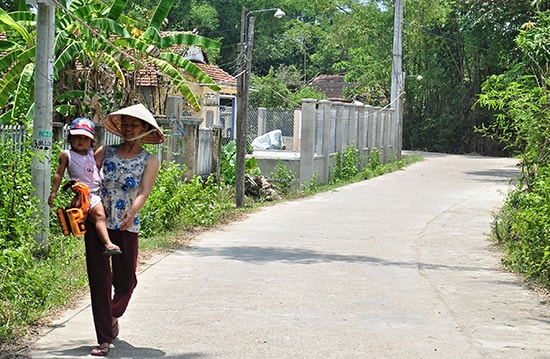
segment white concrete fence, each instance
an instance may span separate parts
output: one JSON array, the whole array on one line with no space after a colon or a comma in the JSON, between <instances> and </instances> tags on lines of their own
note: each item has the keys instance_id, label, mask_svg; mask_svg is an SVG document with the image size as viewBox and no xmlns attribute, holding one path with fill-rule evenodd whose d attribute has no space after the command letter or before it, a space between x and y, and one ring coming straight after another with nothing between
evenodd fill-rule
<instances>
[{"instance_id":1,"label":"white concrete fence","mask_svg":"<svg viewBox=\"0 0 550 359\"><path fill-rule=\"evenodd\" d=\"M386 163L393 159L401 159L401 129L393 109L357 104L321 100L303 99L302 108L295 113L295 129L292 150L288 151L282 150L254 151L253 155L257 160L263 174L269 176L279 161L285 166L293 171L301 184L309 182L316 176L317 183L327 183L334 167L334 158L338 153L341 157L348 147L357 148L361 162L361 168L367 165L368 156L374 148L379 149L381 156L381 162Z\"/></svg>"}]
</instances>

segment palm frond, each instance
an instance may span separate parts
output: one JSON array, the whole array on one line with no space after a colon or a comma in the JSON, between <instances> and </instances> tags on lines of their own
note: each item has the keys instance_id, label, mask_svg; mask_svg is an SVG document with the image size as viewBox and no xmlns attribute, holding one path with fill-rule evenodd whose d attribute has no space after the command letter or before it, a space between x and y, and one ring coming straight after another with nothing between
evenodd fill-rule
<instances>
[{"instance_id":1,"label":"palm frond","mask_svg":"<svg viewBox=\"0 0 550 359\"><path fill-rule=\"evenodd\" d=\"M7 28L11 28L21 35L22 38L24 38L27 44L33 44L34 40L29 32L22 26L17 22L6 12L0 7L0 24L4 24ZM6 28L2 29L5 30Z\"/></svg>"},{"instance_id":2,"label":"palm frond","mask_svg":"<svg viewBox=\"0 0 550 359\"><path fill-rule=\"evenodd\" d=\"M170 63L176 65L180 68L185 71L200 83L207 85L214 90L219 91L220 87L204 72L192 62L182 56L169 52L165 52L161 53L160 57Z\"/></svg>"},{"instance_id":3,"label":"palm frond","mask_svg":"<svg viewBox=\"0 0 550 359\"><path fill-rule=\"evenodd\" d=\"M179 71L169 63L161 59L153 58L151 60L155 65L159 67L164 74L169 77L172 82L177 89L182 95L196 111L200 111L200 105L198 101L193 93L187 84L187 80L183 78Z\"/></svg>"},{"instance_id":4,"label":"palm frond","mask_svg":"<svg viewBox=\"0 0 550 359\"><path fill-rule=\"evenodd\" d=\"M127 5L128 1L126 0L117 0L115 1L114 1L109 10L107 17L108 18L112 20L117 20L123 12Z\"/></svg>"},{"instance_id":5,"label":"palm frond","mask_svg":"<svg viewBox=\"0 0 550 359\"><path fill-rule=\"evenodd\" d=\"M201 36L188 33L177 33L164 36L160 39L160 48L168 48L174 45L180 45L199 46L203 48L216 49L221 49L221 42Z\"/></svg>"},{"instance_id":6,"label":"palm frond","mask_svg":"<svg viewBox=\"0 0 550 359\"><path fill-rule=\"evenodd\" d=\"M170 10L173 4L173 0L161 0L158 5L149 24L149 28L154 28L159 32L164 21L167 17Z\"/></svg>"},{"instance_id":7,"label":"palm frond","mask_svg":"<svg viewBox=\"0 0 550 359\"><path fill-rule=\"evenodd\" d=\"M76 59L80 53L84 50L84 45L80 42L73 42L63 50L57 57L54 64L54 78L55 80L59 79L59 73L64 69L66 65L74 61L75 57Z\"/></svg>"},{"instance_id":8,"label":"palm frond","mask_svg":"<svg viewBox=\"0 0 550 359\"><path fill-rule=\"evenodd\" d=\"M122 70L117 60L115 60L112 56L107 53L101 53L100 57L104 64L108 67L115 73L115 77L118 78L121 83L121 86L124 87L126 86L126 82L123 71Z\"/></svg>"},{"instance_id":9,"label":"palm frond","mask_svg":"<svg viewBox=\"0 0 550 359\"><path fill-rule=\"evenodd\" d=\"M27 109L27 105L30 101L29 100L33 93L33 87L34 83L33 78L35 66L34 63L28 63L24 68L20 75L18 84L15 92L14 105L12 109L12 119L21 119L25 117L25 113L18 113L19 111L23 111Z\"/></svg>"}]
</instances>

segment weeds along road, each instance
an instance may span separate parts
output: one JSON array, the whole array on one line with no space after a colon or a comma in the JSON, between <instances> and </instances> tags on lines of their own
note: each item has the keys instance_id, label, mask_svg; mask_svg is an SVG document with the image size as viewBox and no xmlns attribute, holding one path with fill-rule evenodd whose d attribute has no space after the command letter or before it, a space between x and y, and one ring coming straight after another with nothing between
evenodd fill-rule
<instances>
[{"instance_id":1,"label":"weeds along road","mask_svg":"<svg viewBox=\"0 0 550 359\"><path fill-rule=\"evenodd\" d=\"M503 270L500 263L501 256L488 239L493 213L501 207L511 179L518 174L515 159L431 154L424 154L426 159L400 171L299 200L265 207L241 221L199 235L191 247L154 258L138 276L139 283L127 313L121 320L121 334L109 356L116 358L319 358L550 358L550 308L544 304L545 297L524 287L518 277ZM76 309L67 311L35 345L29 356L36 358L86 358L95 340L88 297Z\"/></svg>"}]
</instances>

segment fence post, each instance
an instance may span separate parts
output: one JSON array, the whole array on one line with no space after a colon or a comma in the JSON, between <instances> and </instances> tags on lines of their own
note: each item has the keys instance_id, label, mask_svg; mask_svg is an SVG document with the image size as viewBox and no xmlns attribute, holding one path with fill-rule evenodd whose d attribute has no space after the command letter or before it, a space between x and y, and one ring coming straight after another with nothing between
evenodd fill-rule
<instances>
[{"instance_id":1,"label":"fence post","mask_svg":"<svg viewBox=\"0 0 550 359\"><path fill-rule=\"evenodd\" d=\"M384 145L383 141L384 127L385 117L384 112L385 114L384 109L380 109L377 113L376 122L377 130L376 139L377 147L380 151L381 159L380 159L383 163L384 159L383 157L384 155Z\"/></svg>"},{"instance_id":2,"label":"fence post","mask_svg":"<svg viewBox=\"0 0 550 359\"><path fill-rule=\"evenodd\" d=\"M305 183L312 180L314 173L314 149L316 106L316 100L312 99L302 99L301 141L300 150L300 175L299 173L300 183Z\"/></svg>"},{"instance_id":3,"label":"fence post","mask_svg":"<svg viewBox=\"0 0 550 359\"><path fill-rule=\"evenodd\" d=\"M301 140L301 122L302 110L297 108L294 112L294 116L293 135L294 133L293 140L293 148L291 148L295 151L301 151L301 146L300 148Z\"/></svg>"},{"instance_id":4,"label":"fence post","mask_svg":"<svg viewBox=\"0 0 550 359\"><path fill-rule=\"evenodd\" d=\"M197 165L199 142L199 125L202 121L202 118L186 118L181 121L184 127L183 150L183 162L186 166L186 170L184 173L184 177L189 181L197 172Z\"/></svg>"},{"instance_id":5,"label":"fence post","mask_svg":"<svg viewBox=\"0 0 550 359\"><path fill-rule=\"evenodd\" d=\"M340 157L344 156L343 155L344 147L344 141L343 132L344 134L343 125L343 107L340 103L336 105L334 105L336 109L335 142L335 151L339 153Z\"/></svg>"},{"instance_id":6,"label":"fence post","mask_svg":"<svg viewBox=\"0 0 550 359\"><path fill-rule=\"evenodd\" d=\"M348 113L347 120L348 118L347 139L347 146L357 146L356 129L356 125L355 106L351 104L345 104L344 106L348 109Z\"/></svg>"},{"instance_id":7,"label":"fence post","mask_svg":"<svg viewBox=\"0 0 550 359\"><path fill-rule=\"evenodd\" d=\"M222 132L223 126L219 125L214 125L212 129L212 151L211 168L211 172L215 175L216 183L220 183L221 167L221 152Z\"/></svg>"},{"instance_id":8,"label":"fence post","mask_svg":"<svg viewBox=\"0 0 550 359\"><path fill-rule=\"evenodd\" d=\"M386 109L385 116L385 130L384 134L385 148L385 163L389 162L391 158L392 144L391 140L392 120L392 116L395 111L395 110L390 109Z\"/></svg>"},{"instance_id":9,"label":"fence post","mask_svg":"<svg viewBox=\"0 0 550 359\"><path fill-rule=\"evenodd\" d=\"M258 121L257 136L259 137L265 134L266 132L267 111L267 109L263 107L259 107L258 110Z\"/></svg>"},{"instance_id":10,"label":"fence post","mask_svg":"<svg viewBox=\"0 0 550 359\"><path fill-rule=\"evenodd\" d=\"M398 126L399 128L399 121L397 117L397 113L396 111L392 111L391 132L391 138L390 140L392 144L391 158L395 158L399 160L401 159L399 148L399 131Z\"/></svg>"},{"instance_id":11,"label":"fence post","mask_svg":"<svg viewBox=\"0 0 550 359\"><path fill-rule=\"evenodd\" d=\"M365 166L366 148L365 150L366 144L366 137L365 114L366 109L364 105L356 105L355 108L358 114L357 119L357 145L360 162L359 165L361 170Z\"/></svg>"},{"instance_id":12,"label":"fence post","mask_svg":"<svg viewBox=\"0 0 550 359\"><path fill-rule=\"evenodd\" d=\"M320 115L319 117L322 122L322 149L323 161L322 172L319 179L320 183L327 183L330 175L330 139L331 133L330 128L331 106L331 102L327 100L320 100L319 103L319 107Z\"/></svg>"}]
</instances>

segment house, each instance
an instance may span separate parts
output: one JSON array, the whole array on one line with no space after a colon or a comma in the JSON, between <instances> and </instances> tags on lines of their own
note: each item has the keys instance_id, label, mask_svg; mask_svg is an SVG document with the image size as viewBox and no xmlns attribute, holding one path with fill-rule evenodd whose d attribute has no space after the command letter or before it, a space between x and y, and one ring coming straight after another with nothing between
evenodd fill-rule
<instances>
[{"instance_id":1,"label":"house","mask_svg":"<svg viewBox=\"0 0 550 359\"><path fill-rule=\"evenodd\" d=\"M220 91L216 92L211 89L206 85L198 83L192 83L189 86L197 98L201 99L201 110L192 114L193 117L199 117L206 120L200 126L210 128L215 125L222 126L222 137L233 139L236 119L236 107L237 79L217 66L210 64L205 52L201 49L191 46L185 55L186 58L191 61L218 84Z\"/></svg>"},{"instance_id":2,"label":"house","mask_svg":"<svg viewBox=\"0 0 550 359\"><path fill-rule=\"evenodd\" d=\"M210 128L217 125L222 127L222 138L233 138L233 130L236 119L236 104L237 82L236 78L218 67L210 63L204 50L195 46L174 46L169 50L180 55L191 61L214 81L220 87L220 91L214 91L205 84L198 83L194 79L190 79L188 86L200 103L201 108L198 112L188 108L183 104L184 114L191 117L204 119L199 127ZM174 93L167 93L156 70L155 64L148 64L139 71L136 81L136 87L140 89L140 96L150 103L155 103L155 99L168 97ZM159 108L154 106L157 113L165 113L169 118L171 110L163 109L161 103ZM164 36L170 32L163 32Z\"/></svg>"},{"instance_id":3,"label":"house","mask_svg":"<svg viewBox=\"0 0 550 359\"><path fill-rule=\"evenodd\" d=\"M329 100L336 101L341 101L345 99L344 88L349 88L352 86L345 81L343 75L318 75L311 80L310 81L310 86L321 92L325 94Z\"/></svg>"}]
</instances>

